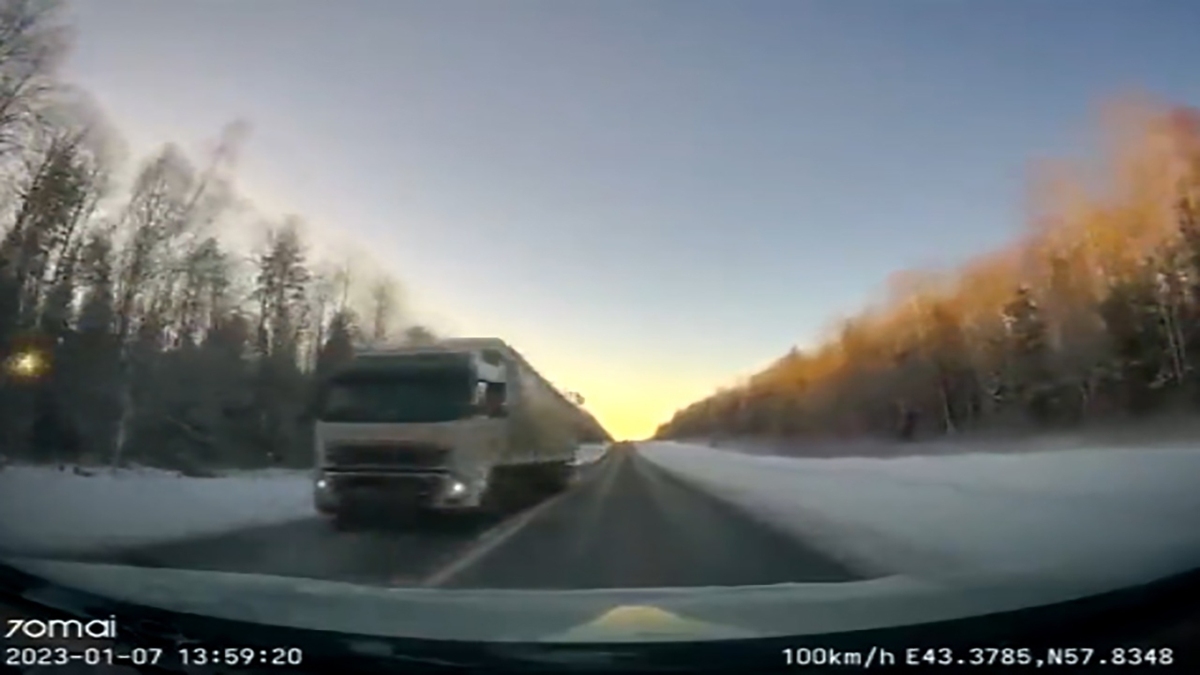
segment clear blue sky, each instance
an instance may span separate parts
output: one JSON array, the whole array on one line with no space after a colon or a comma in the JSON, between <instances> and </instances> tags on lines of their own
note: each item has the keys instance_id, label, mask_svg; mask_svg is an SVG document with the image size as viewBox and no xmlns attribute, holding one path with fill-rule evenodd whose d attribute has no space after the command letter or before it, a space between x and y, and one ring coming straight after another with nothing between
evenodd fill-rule
<instances>
[{"instance_id":1,"label":"clear blue sky","mask_svg":"<svg viewBox=\"0 0 1200 675\"><path fill-rule=\"evenodd\" d=\"M239 116L254 124L238 180L247 194L266 209L300 213L327 236L354 239L406 283L417 314L454 333L504 335L561 385L584 392L592 408L621 436L642 437L677 408L819 336L834 317L852 313L878 294L892 270L958 261L1008 240L1023 224L1029 162L1078 150L1098 102L1132 88L1184 102L1200 102L1200 3L1133 0L780 0L776 1L334 0L85 0L75 6L80 41L68 73L94 93L138 152L170 138L194 146Z\"/></svg>"}]
</instances>

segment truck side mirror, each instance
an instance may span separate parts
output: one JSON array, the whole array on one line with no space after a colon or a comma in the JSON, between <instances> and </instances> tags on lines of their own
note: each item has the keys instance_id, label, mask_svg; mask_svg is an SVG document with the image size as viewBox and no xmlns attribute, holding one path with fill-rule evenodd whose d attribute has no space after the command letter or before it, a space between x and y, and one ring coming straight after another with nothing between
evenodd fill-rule
<instances>
[{"instance_id":1,"label":"truck side mirror","mask_svg":"<svg viewBox=\"0 0 1200 675\"><path fill-rule=\"evenodd\" d=\"M503 418L508 416L506 389L505 383L486 382L482 404L486 415L492 418Z\"/></svg>"}]
</instances>

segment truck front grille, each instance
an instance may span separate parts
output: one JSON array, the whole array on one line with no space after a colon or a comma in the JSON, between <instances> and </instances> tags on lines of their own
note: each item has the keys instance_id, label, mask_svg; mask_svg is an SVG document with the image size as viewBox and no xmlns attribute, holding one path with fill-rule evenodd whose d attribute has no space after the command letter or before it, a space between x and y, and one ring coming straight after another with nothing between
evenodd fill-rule
<instances>
[{"instance_id":1,"label":"truck front grille","mask_svg":"<svg viewBox=\"0 0 1200 675\"><path fill-rule=\"evenodd\" d=\"M435 444L400 442L380 442L376 443L349 443L333 445L328 450L327 458L330 466L340 468L381 468L418 470L443 468L447 465L448 449Z\"/></svg>"},{"instance_id":2,"label":"truck front grille","mask_svg":"<svg viewBox=\"0 0 1200 675\"><path fill-rule=\"evenodd\" d=\"M353 491L374 490L386 493L395 498L430 498L436 494L441 486L440 478L422 475L340 475L333 477L335 488L340 492Z\"/></svg>"}]
</instances>

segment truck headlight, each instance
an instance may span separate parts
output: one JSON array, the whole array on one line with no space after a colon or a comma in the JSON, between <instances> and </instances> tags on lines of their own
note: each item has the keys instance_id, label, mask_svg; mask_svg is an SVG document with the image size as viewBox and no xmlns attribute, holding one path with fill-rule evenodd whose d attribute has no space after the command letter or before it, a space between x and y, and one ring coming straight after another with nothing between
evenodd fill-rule
<instances>
[{"instance_id":1,"label":"truck headlight","mask_svg":"<svg viewBox=\"0 0 1200 675\"><path fill-rule=\"evenodd\" d=\"M446 489L448 495L455 497L464 495L467 491L467 485L461 481L456 479L450 481Z\"/></svg>"}]
</instances>

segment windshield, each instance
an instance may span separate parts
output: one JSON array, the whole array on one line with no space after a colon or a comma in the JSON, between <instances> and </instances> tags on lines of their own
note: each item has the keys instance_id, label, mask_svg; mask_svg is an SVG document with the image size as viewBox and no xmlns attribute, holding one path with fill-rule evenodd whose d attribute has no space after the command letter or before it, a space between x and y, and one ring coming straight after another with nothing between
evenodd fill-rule
<instances>
[{"instance_id":1,"label":"windshield","mask_svg":"<svg viewBox=\"0 0 1200 675\"><path fill-rule=\"evenodd\" d=\"M303 618L334 631L549 639L594 621L593 629L766 633L936 621L1097 593L1200 567L1200 1L859 0L234 2L118 0L0 0L0 553L52 560L125 592L225 599L218 607L260 621ZM375 613L408 593L424 605ZM1124 85L1145 86L1162 98L1124 95Z\"/></svg>"},{"instance_id":2,"label":"windshield","mask_svg":"<svg viewBox=\"0 0 1200 675\"><path fill-rule=\"evenodd\" d=\"M329 384L322 399L318 420L324 422L357 423L397 423L442 422L460 419L471 415L475 391L470 372L464 369L416 373L373 374L369 376L343 377Z\"/></svg>"}]
</instances>

